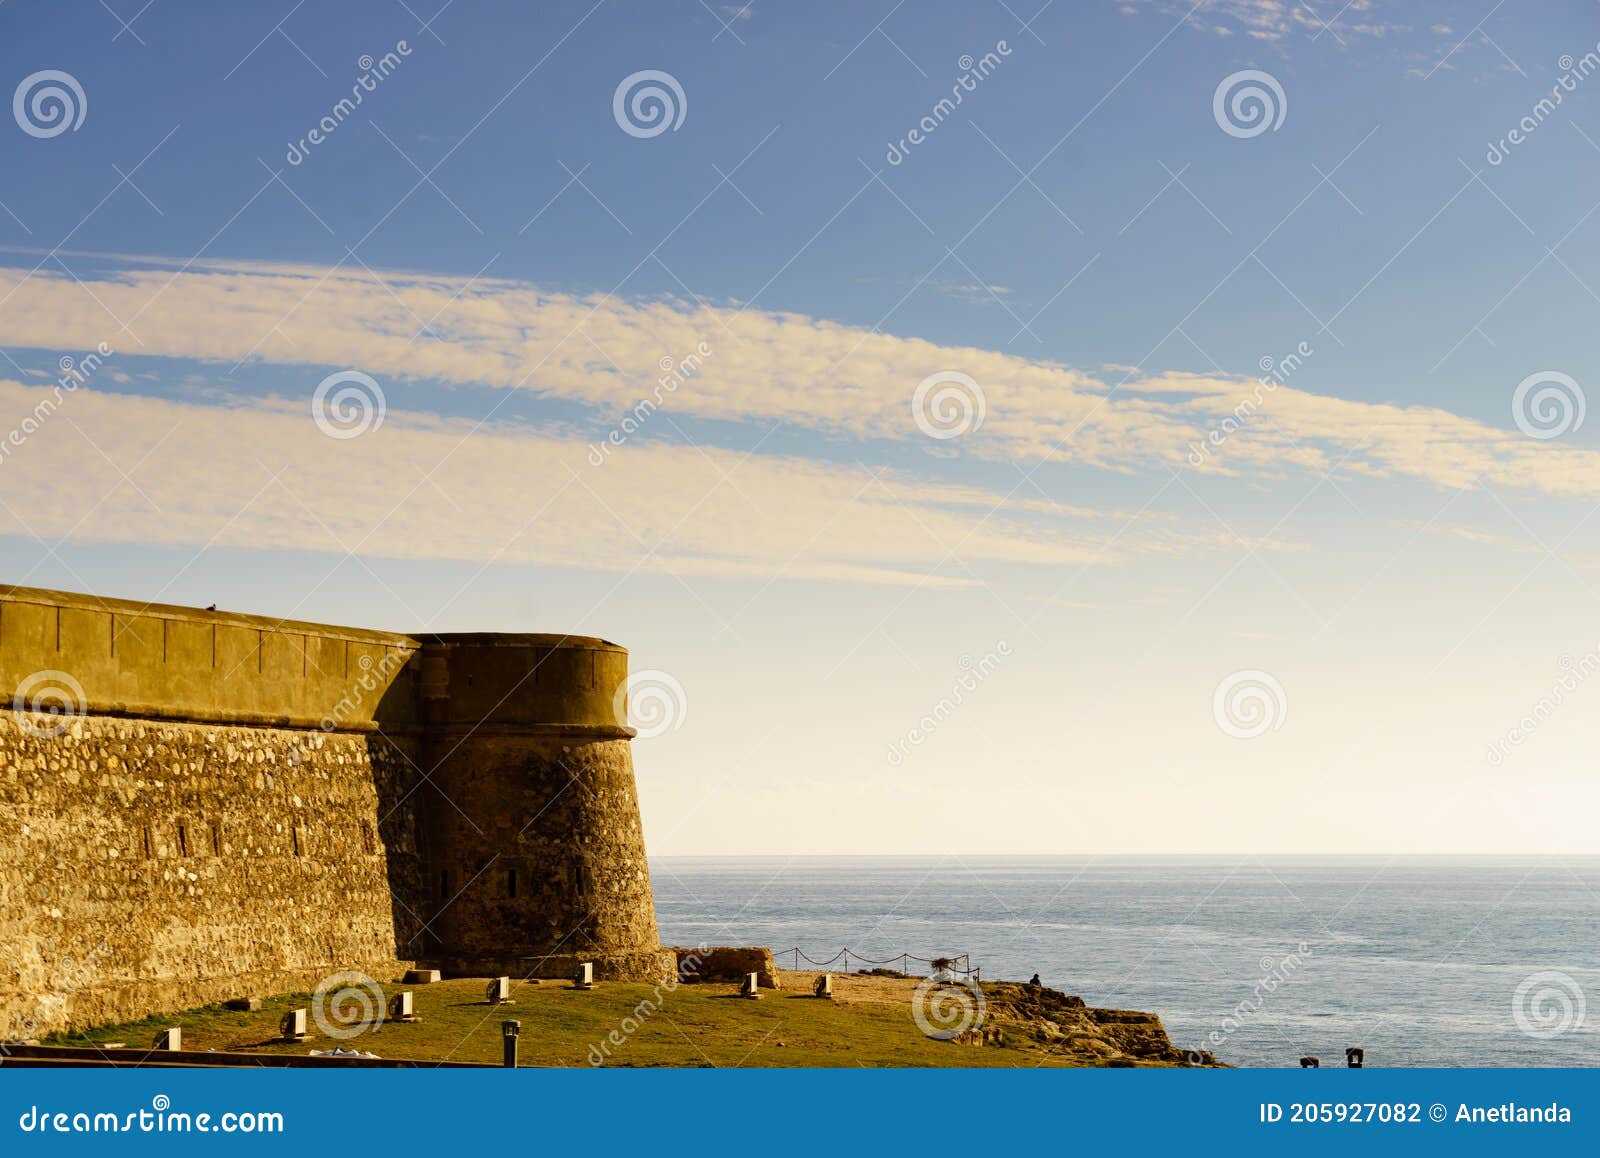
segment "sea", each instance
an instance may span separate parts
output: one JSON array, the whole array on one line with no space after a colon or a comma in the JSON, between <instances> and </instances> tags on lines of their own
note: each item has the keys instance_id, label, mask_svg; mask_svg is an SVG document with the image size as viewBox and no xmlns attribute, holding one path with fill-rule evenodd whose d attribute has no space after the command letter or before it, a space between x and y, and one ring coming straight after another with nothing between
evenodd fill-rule
<instances>
[{"instance_id":1,"label":"sea","mask_svg":"<svg viewBox=\"0 0 1600 1158\"><path fill-rule=\"evenodd\" d=\"M911 958L962 957L986 979L1025 980L1033 976L1094 1006L1156 1012L1179 1048L1210 1051L1227 1065L1297 1067L1305 1056L1343 1067L1348 1047L1361 1048L1368 1066L1431 1067L1588 1066L1600 1064L1600 857L1427 858L947 857L662 857L650 862L663 943L767 946L785 967L836 959L828 968L840 972L848 949L850 970ZM927 972L928 965L910 959L910 972Z\"/></svg>"}]
</instances>

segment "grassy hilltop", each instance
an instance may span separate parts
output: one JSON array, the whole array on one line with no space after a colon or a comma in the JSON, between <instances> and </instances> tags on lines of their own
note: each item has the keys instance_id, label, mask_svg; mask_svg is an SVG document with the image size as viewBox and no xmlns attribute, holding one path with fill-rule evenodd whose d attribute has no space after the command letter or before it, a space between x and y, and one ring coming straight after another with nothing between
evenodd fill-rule
<instances>
[{"instance_id":1,"label":"grassy hilltop","mask_svg":"<svg viewBox=\"0 0 1600 1158\"><path fill-rule=\"evenodd\" d=\"M1158 1017L1145 1013L1087 1009L1075 997L1004 982L984 983L986 1044L980 1047L930 1039L912 1019L916 978L834 974L834 1000L810 996L816 973L781 971L782 990L762 990L760 1001L741 999L732 984L702 983L666 991L647 984L607 982L582 992L563 982L512 982L513 1005L492 1007L484 999L484 980L470 978L412 987L419 1022L383 1022L351 1038L326 1037L312 1019L309 1039L297 1044L275 1040L283 1013L311 1003L306 993L267 999L258 1012L237 1012L218 1006L53 1037L48 1044L76 1045L118 1043L145 1048L161 1028L181 1026L184 1049L292 1053L343 1046L394 1058L500 1063L502 1019L521 1021L519 1063L531 1066L623 1065L628 1066L879 1066L932 1067L1182 1065L1185 1059L1170 1043ZM329 1001L329 1020L339 1010L359 1012L356 1001ZM386 999L408 987L384 984Z\"/></svg>"}]
</instances>

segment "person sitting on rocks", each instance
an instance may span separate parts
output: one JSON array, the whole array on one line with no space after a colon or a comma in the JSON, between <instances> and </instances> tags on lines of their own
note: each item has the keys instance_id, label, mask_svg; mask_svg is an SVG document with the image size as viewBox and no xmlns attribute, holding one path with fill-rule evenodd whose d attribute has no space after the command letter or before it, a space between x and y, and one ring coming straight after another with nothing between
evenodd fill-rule
<instances>
[{"instance_id":1,"label":"person sitting on rocks","mask_svg":"<svg viewBox=\"0 0 1600 1158\"><path fill-rule=\"evenodd\" d=\"M1038 988L1042 987L1042 982L1039 974L1036 972L1031 978L1028 983L1029 987Z\"/></svg>"}]
</instances>

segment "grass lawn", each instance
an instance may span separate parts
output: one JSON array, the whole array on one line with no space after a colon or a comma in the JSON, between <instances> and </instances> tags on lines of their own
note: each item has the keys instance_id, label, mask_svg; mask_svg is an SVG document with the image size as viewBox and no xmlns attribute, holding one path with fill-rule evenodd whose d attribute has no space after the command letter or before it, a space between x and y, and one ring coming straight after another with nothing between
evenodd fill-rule
<instances>
[{"instance_id":1,"label":"grass lawn","mask_svg":"<svg viewBox=\"0 0 1600 1158\"><path fill-rule=\"evenodd\" d=\"M990 984L991 1024L1005 1027L1006 1044L975 1047L929 1039L911 1018L916 980L834 974L835 1000L810 996L811 973L782 971L783 990L762 990L761 1000L741 999L735 985L708 983L660 989L659 1009L650 1010L657 989L646 984L604 983L583 992L564 982L512 982L513 1005L492 1007L484 999L482 978L406 987L396 982L383 984L386 1000L407 987L414 993L417 1023L381 1022L350 1038L329 1037L309 1018L310 1037L300 1044L277 1041L279 1020L291 1008L311 1006L310 994L266 998L259 1012L239 1012L216 1006L50 1038L48 1044L71 1045L117 1042L142 1049L168 1025L182 1027L184 1050L302 1053L341 1046L371 1052L382 1057L501 1063L503 1019L520 1020L519 1063L534 1066L626 1065L631 1066L989 1066L1098 1065L1128 1049L1143 1064L1172 1064L1143 1040L1148 1029L1114 1025L1105 1032L1123 1034L1109 1045L1096 1027L1040 1030L1016 1017L1004 993L1021 987ZM329 1001L329 1021L342 1003Z\"/></svg>"}]
</instances>

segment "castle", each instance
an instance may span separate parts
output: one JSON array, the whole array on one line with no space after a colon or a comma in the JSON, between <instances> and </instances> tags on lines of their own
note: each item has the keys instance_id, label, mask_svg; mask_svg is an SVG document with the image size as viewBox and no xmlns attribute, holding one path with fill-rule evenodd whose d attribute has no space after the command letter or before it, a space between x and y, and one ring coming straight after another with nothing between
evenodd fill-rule
<instances>
[{"instance_id":1,"label":"castle","mask_svg":"<svg viewBox=\"0 0 1600 1158\"><path fill-rule=\"evenodd\" d=\"M330 973L354 969L382 979L415 962L466 975L571 976L578 962L592 961L600 978L659 979L675 969L658 938L626 725L627 651L599 638L525 634L407 635L0 586L0 1039L28 1037L257 994L311 989Z\"/></svg>"}]
</instances>

